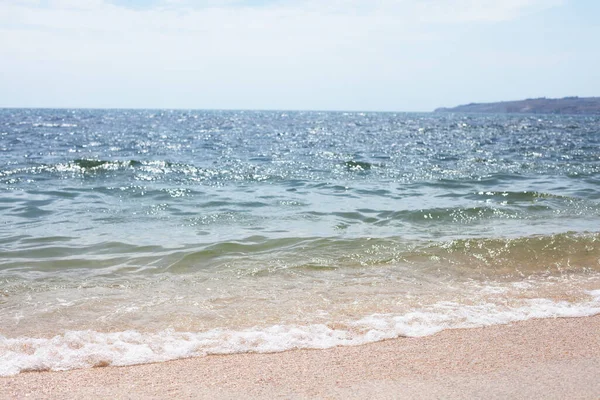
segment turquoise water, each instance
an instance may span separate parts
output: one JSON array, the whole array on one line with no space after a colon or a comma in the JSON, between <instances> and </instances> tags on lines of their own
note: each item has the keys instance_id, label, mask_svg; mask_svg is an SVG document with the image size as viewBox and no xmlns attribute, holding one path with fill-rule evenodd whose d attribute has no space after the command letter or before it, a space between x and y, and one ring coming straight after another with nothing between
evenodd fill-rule
<instances>
[{"instance_id":1,"label":"turquoise water","mask_svg":"<svg viewBox=\"0 0 600 400\"><path fill-rule=\"evenodd\" d=\"M158 361L203 354L314 348L363 343L392 337L427 335L443 329L471 327L531 318L592 315L600 311L600 117L558 116L252 111L81 110L2 109L0 119L0 376L27 370L61 369Z\"/></svg>"}]
</instances>

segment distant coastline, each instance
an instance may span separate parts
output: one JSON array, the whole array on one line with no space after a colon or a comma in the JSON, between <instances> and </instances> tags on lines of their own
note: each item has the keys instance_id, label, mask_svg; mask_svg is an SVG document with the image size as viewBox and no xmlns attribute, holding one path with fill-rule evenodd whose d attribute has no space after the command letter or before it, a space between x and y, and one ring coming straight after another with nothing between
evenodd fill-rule
<instances>
[{"instance_id":1,"label":"distant coastline","mask_svg":"<svg viewBox=\"0 0 600 400\"><path fill-rule=\"evenodd\" d=\"M434 112L454 112L477 113L521 113L544 114L571 114L600 115L600 97L579 97L575 96L557 99L545 98L536 98L514 101L507 101L488 103L472 103L449 108L444 107L435 109Z\"/></svg>"}]
</instances>

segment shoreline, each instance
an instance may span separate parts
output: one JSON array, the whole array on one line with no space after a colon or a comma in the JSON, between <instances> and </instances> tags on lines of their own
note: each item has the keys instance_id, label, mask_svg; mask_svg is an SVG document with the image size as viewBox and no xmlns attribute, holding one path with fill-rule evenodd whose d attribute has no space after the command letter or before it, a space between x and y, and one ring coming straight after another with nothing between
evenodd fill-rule
<instances>
[{"instance_id":1,"label":"shoreline","mask_svg":"<svg viewBox=\"0 0 600 400\"><path fill-rule=\"evenodd\" d=\"M317 350L295 350L278 353L252 353L217 355L124 367L110 367L54 372L28 372L13 376L0 378L0 399L109 397L118 398L290 398L482 398L526 398L549 399L569 398L594 399L600 396L600 314L592 317L541 319L478 328L446 330L431 336L415 338L398 338L364 345Z\"/></svg>"}]
</instances>

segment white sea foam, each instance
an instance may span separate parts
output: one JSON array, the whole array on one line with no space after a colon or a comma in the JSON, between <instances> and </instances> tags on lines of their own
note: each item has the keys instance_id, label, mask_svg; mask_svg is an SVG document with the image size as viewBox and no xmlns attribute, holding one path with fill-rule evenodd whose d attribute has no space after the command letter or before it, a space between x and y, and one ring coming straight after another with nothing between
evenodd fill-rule
<instances>
[{"instance_id":1,"label":"white sea foam","mask_svg":"<svg viewBox=\"0 0 600 400\"><path fill-rule=\"evenodd\" d=\"M52 128L61 127L75 127L79 126L77 124L63 123L34 123L33 126L36 127L54 127Z\"/></svg>"},{"instance_id":2,"label":"white sea foam","mask_svg":"<svg viewBox=\"0 0 600 400\"><path fill-rule=\"evenodd\" d=\"M452 302L440 302L421 310L416 310L402 315L376 314L345 324L343 329L334 329L324 324L301 325L279 325L235 331L224 329L218 329L197 333L166 330L155 333L142 333L135 331L104 333L92 331L70 331L52 338L8 338L0 335L0 376L9 376L25 371L53 370L57 371L98 366L121 366L165 361L209 354L227 354L249 352L277 352L294 349L322 349L337 346L356 345L398 337L415 337L431 335L446 329L469 328L508 323L536 318L579 317L600 314L600 289L587 292L591 297L589 301L580 303L558 302L545 299L530 299L518 307L510 307L488 303L467 306Z\"/></svg>"}]
</instances>

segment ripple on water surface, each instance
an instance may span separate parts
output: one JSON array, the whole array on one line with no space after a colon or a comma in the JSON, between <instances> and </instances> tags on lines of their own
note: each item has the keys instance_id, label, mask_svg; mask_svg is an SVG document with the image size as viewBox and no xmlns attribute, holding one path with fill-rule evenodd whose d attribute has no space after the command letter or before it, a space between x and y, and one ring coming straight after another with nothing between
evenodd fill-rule
<instances>
[{"instance_id":1,"label":"ripple on water surface","mask_svg":"<svg viewBox=\"0 0 600 400\"><path fill-rule=\"evenodd\" d=\"M6 110L0 110L0 321L0 376L28 370L62 369L159 361L201 354L315 348L361 343L393 337L432 334L442 329L471 327L533 318L591 315L600 312L599 191L598 117L363 113L140 110Z\"/></svg>"}]
</instances>

